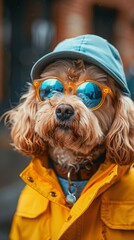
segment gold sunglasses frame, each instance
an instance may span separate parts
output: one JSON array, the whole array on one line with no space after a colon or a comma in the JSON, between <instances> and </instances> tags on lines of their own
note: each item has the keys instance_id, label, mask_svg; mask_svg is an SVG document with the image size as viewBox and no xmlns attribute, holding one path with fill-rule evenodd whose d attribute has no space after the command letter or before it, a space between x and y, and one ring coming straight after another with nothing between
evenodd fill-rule
<instances>
[{"instance_id":1,"label":"gold sunglasses frame","mask_svg":"<svg viewBox=\"0 0 134 240\"><path fill-rule=\"evenodd\" d=\"M39 91L40 87L40 86L44 81L49 79L51 78L56 79L62 83L64 88L64 94L66 95L71 92L71 94L76 95L77 88L83 83L87 82L91 82L97 84L95 85L99 86L102 92L102 98L101 102L95 107L90 109L93 111L99 109L103 104L105 100L107 94L109 94L113 99L114 95L112 91L110 87L109 89L109 87L97 82L94 80L85 80L79 83L72 83L74 82L64 83L64 82L61 78L54 76L48 76L40 79L35 79L33 82L33 84L35 88L36 94L38 98L39 101L42 102L43 102L40 97Z\"/></svg>"}]
</instances>

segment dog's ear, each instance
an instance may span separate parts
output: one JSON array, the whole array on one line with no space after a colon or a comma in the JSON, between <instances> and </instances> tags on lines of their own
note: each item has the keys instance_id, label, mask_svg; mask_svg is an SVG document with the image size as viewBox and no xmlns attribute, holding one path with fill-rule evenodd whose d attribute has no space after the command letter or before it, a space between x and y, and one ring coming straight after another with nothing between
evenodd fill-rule
<instances>
[{"instance_id":1,"label":"dog's ear","mask_svg":"<svg viewBox=\"0 0 134 240\"><path fill-rule=\"evenodd\" d=\"M15 108L5 113L5 124L9 123L11 128L11 137L13 142L13 146L19 151L27 155L31 155L32 154L36 155L41 154L45 149L45 144L41 138L36 134L34 130L35 122L35 117L37 109L37 105L35 92L33 88L33 86L30 86L28 92L21 97L21 103Z\"/></svg>"},{"instance_id":2,"label":"dog's ear","mask_svg":"<svg viewBox=\"0 0 134 240\"><path fill-rule=\"evenodd\" d=\"M131 164L134 160L134 103L128 97L124 96L120 96L117 106L116 112L115 119L109 132L106 139L107 155L108 159L112 161L112 162L116 162L117 164L122 165Z\"/></svg>"}]
</instances>

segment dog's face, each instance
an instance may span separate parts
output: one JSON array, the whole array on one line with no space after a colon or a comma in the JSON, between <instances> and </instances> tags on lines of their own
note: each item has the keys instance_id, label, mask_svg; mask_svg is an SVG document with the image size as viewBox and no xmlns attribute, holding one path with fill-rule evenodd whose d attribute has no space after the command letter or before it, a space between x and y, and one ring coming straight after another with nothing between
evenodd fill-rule
<instances>
[{"instance_id":1,"label":"dog's face","mask_svg":"<svg viewBox=\"0 0 134 240\"><path fill-rule=\"evenodd\" d=\"M47 98L42 102L38 102L38 110L36 114L35 125L35 130L42 139L47 142L54 147L59 147L65 149L70 150L76 153L88 155L98 147L104 145L105 138L110 128L114 118L115 112L114 103L114 99L110 96L106 96L105 102L101 107L94 111L86 106L80 98L72 93L73 89L72 90L70 86L66 94L56 92L53 97ZM86 80L93 80L107 86L108 84L108 78L106 74L102 71L96 67L92 66L84 66L83 62L63 61L59 61L49 66L41 77L49 78L50 76L54 76L58 79L63 80L64 84L68 86L70 82L78 85Z\"/></svg>"},{"instance_id":2,"label":"dog's face","mask_svg":"<svg viewBox=\"0 0 134 240\"><path fill-rule=\"evenodd\" d=\"M38 155L46 151L46 145L52 151L55 149L62 149L66 152L76 155L84 155L97 156L106 149L109 160L117 162L120 164L126 164L132 160L133 148L134 129L132 123L134 119L133 112L134 108L131 100L127 97L123 97L112 79L107 74L97 67L84 64L81 60L74 61L70 60L67 61L63 60L59 60L46 68L37 81L43 81L39 79L50 79L52 76L61 81L63 86L74 86L76 88L86 81L91 80L100 85L108 87L111 90L112 94L106 94L103 104L99 107L92 109L89 104L77 94L74 91L73 87L68 87L65 95L65 90L61 92L57 91L49 97L42 98L42 102L38 99L36 90L34 86L31 86L29 92L23 96L24 102L15 109L10 111L8 115L12 124L12 138L17 149L27 154L33 154Z\"/></svg>"}]
</instances>

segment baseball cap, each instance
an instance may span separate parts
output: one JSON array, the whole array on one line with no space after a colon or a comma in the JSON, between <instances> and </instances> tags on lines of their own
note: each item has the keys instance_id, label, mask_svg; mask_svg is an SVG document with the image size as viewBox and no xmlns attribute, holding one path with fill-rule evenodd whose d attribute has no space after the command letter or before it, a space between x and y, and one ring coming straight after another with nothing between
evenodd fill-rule
<instances>
[{"instance_id":1,"label":"baseball cap","mask_svg":"<svg viewBox=\"0 0 134 240\"><path fill-rule=\"evenodd\" d=\"M119 53L117 49L105 39L96 35L88 34L84 35L83 35L72 38L65 39L56 46L53 51L45 55L38 60L33 66L31 72L31 76L32 80L36 79L40 77L40 75L46 66L53 62L54 62L59 59L83 59L86 63L93 64L99 67L107 73L113 78L124 95L129 96L130 96L130 92L128 88L126 78L123 67L122 61Z\"/></svg>"}]
</instances>

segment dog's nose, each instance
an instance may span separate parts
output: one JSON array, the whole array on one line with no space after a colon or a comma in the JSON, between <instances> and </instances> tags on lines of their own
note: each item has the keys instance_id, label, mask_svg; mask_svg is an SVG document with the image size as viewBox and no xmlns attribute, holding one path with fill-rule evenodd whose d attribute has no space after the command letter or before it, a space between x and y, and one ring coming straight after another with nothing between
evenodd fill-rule
<instances>
[{"instance_id":1,"label":"dog's nose","mask_svg":"<svg viewBox=\"0 0 134 240\"><path fill-rule=\"evenodd\" d=\"M68 104L59 104L61 105L57 106L56 111L56 115L58 119L63 121L66 120L67 120L74 114L74 110L72 106Z\"/></svg>"}]
</instances>

